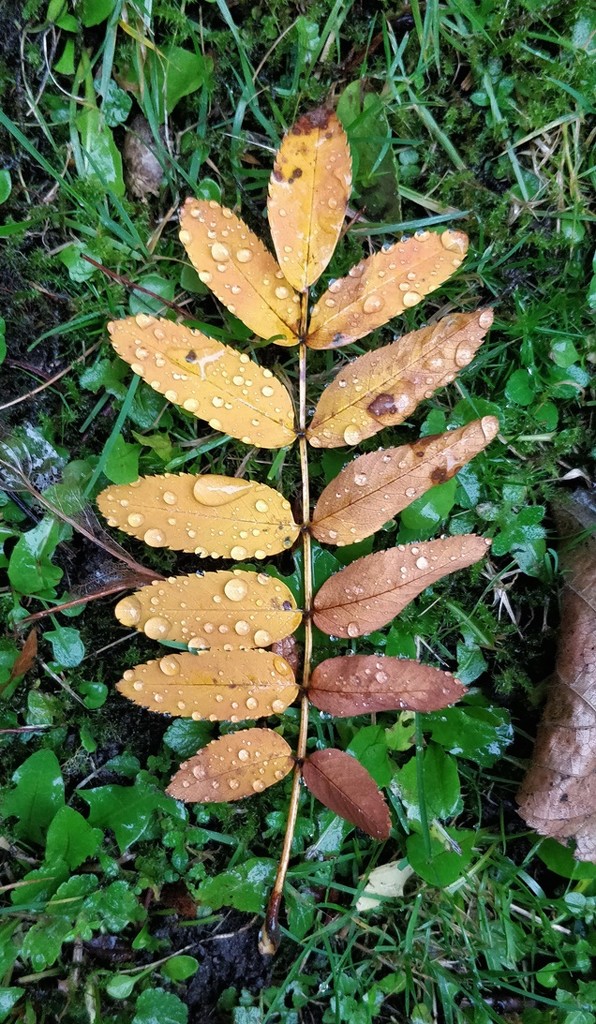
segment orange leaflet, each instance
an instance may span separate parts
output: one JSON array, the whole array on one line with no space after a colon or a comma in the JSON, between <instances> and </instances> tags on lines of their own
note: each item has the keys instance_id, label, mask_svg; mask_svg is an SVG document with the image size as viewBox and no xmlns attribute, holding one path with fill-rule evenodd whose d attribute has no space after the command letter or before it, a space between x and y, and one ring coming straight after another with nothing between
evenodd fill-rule
<instances>
[{"instance_id":1,"label":"orange leaflet","mask_svg":"<svg viewBox=\"0 0 596 1024\"><path fill-rule=\"evenodd\" d=\"M332 448L355 444L375 434L385 427L403 422L424 398L430 398L436 389L453 380L457 373L472 360L493 320L491 309L482 309L472 313L451 315L430 326L408 334L391 344L358 357L340 371L321 396L308 431L309 442L314 447Z\"/></svg>"},{"instance_id":2,"label":"orange leaflet","mask_svg":"<svg viewBox=\"0 0 596 1024\"><path fill-rule=\"evenodd\" d=\"M382 794L368 772L357 760L346 753L335 749L317 750L305 760L302 767L302 775L307 786L321 803L374 838L385 839L389 836L391 825L388 807Z\"/></svg>"},{"instance_id":3,"label":"orange leaflet","mask_svg":"<svg viewBox=\"0 0 596 1024\"><path fill-rule=\"evenodd\" d=\"M183 763L171 781L167 791L169 795L187 802L225 802L242 799L260 792L280 781L292 770L294 762L289 745L282 737L272 730L254 728L225 736L210 743L189 760Z\"/></svg>"},{"instance_id":4,"label":"orange leaflet","mask_svg":"<svg viewBox=\"0 0 596 1024\"><path fill-rule=\"evenodd\" d=\"M446 575L471 564L483 557L490 542L483 538L470 534L404 546L368 555L355 561L329 578L314 597L314 624L326 633L340 637L355 637L366 634L387 624L412 600L426 588Z\"/></svg>"},{"instance_id":5,"label":"orange leaflet","mask_svg":"<svg viewBox=\"0 0 596 1024\"><path fill-rule=\"evenodd\" d=\"M449 480L471 459L490 443L498 432L499 424L496 417L488 416L445 434L427 437L413 444L382 450L361 456L349 463L325 489L317 502L312 519L312 532L316 538L323 542L340 546L357 542L377 532L383 524L433 486Z\"/></svg>"},{"instance_id":6,"label":"orange leaflet","mask_svg":"<svg viewBox=\"0 0 596 1024\"><path fill-rule=\"evenodd\" d=\"M268 215L271 233L279 262L288 281L301 292L317 280L331 259L341 231L351 185L351 159L346 136L336 115L326 108L319 108L301 116L286 135L278 152L269 186Z\"/></svg>"},{"instance_id":7,"label":"orange leaflet","mask_svg":"<svg viewBox=\"0 0 596 1024\"><path fill-rule=\"evenodd\" d=\"M388 322L392 318L419 303L425 295L433 291L448 279L461 264L467 252L468 242L467 236L459 231L446 230L439 234L422 231L363 260L350 270L347 277L334 281L320 298L312 312L307 340L308 347L319 349L337 348L355 341Z\"/></svg>"}]
</instances>

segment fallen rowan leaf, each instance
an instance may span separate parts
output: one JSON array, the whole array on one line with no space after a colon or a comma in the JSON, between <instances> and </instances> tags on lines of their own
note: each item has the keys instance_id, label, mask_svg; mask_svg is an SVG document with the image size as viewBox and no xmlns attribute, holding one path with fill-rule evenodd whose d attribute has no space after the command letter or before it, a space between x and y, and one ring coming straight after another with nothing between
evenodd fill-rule
<instances>
[{"instance_id":1,"label":"fallen rowan leaf","mask_svg":"<svg viewBox=\"0 0 596 1024\"><path fill-rule=\"evenodd\" d=\"M172 577L165 581L159 580L122 599L115 608L116 616L124 626L137 628L152 639L183 642L193 649L221 648L228 650L239 648L268 647L272 643L292 633L299 625L302 617L288 588L278 580L262 573L234 570Z\"/></svg>"},{"instance_id":2,"label":"fallen rowan leaf","mask_svg":"<svg viewBox=\"0 0 596 1024\"><path fill-rule=\"evenodd\" d=\"M302 774L307 787L321 803L374 838L385 839L390 835L391 822L385 798L368 772L355 758L344 752L334 749L317 750L305 760L302 766Z\"/></svg>"},{"instance_id":3,"label":"fallen rowan leaf","mask_svg":"<svg viewBox=\"0 0 596 1024\"><path fill-rule=\"evenodd\" d=\"M400 861L393 861L379 866L371 871L366 885L356 904L356 910L361 913L370 910L377 910L381 909L383 898L397 898L403 896L405 884L414 873L414 869L404 859Z\"/></svg>"},{"instance_id":4,"label":"fallen rowan leaf","mask_svg":"<svg viewBox=\"0 0 596 1024\"><path fill-rule=\"evenodd\" d=\"M236 652L232 658L227 651L207 651L197 654L171 652L160 658L127 670L116 689L137 704L156 712L198 720L221 721L242 721L280 713L295 700L298 690L291 667L284 659L267 651L251 650Z\"/></svg>"},{"instance_id":5,"label":"fallen rowan leaf","mask_svg":"<svg viewBox=\"0 0 596 1024\"><path fill-rule=\"evenodd\" d=\"M469 534L409 545L371 554L358 559L329 578L315 596L313 621L318 628L330 635L351 638L366 634L387 624L427 587L450 573L470 565L484 556L490 541L475 535Z\"/></svg>"},{"instance_id":6,"label":"fallen rowan leaf","mask_svg":"<svg viewBox=\"0 0 596 1024\"><path fill-rule=\"evenodd\" d=\"M263 484L232 477L216 475L164 474L140 479L129 485L109 486L97 496L97 504L110 525L142 540L151 547L193 552L197 555L238 559L268 557L292 546L299 533L299 527L294 523L289 502L277 491Z\"/></svg>"},{"instance_id":7,"label":"fallen rowan leaf","mask_svg":"<svg viewBox=\"0 0 596 1024\"><path fill-rule=\"evenodd\" d=\"M303 291L317 280L331 259L342 228L351 184L351 158L345 133L336 115L328 109L321 107L301 116L285 137L278 152L269 185L268 216L271 234L279 262L288 281L299 291Z\"/></svg>"},{"instance_id":8,"label":"fallen rowan leaf","mask_svg":"<svg viewBox=\"0 0 596 1024\"><path fill-rule=\"evenodd\" d=\"M496 417L487 416L458 429L422 439L411 445L381 450L360 456L346 466L323 491L315 507L312 518L312 533L320 541L339 546L354 543L374 534L386 522L430 488L451 479L463 466L488 445L498 432L499 423Z\"/></svg>"},{"instance_id":9,"label":"fallen rowan leaf","mask_svg":"<svg viewBox=\"0 0 596 1024\"><path fill-rule=\"evenodd\" d=\"M166 791L171 797L189 802L228 802L242 799L260 792L282 780L292 770L294 763L290 746L279 734L272 730L255 728L227 735L213 741L182 765L171 781Z\"/></svg>"},{"instance_id":10,"label":"fallen rowan leaf","mask_svg":"<svg viewBox=\"0 0 596 1024\"><path fill-rule=\"evenodd\" d=\"M560 564L567 574L562 594L560 636L555 668L547 702L538 731L531 765L518 794L519 812L524 821L541 834L560 840L571 838L576 840L575 859L596 863L596 540L595 535L569 553L561 553ZM583 527L594 529L594 516L586 515L586 508L571 506L571 510L555 510L555 517L561 533L567 536L576 534Z\"/></svg>"},{"instance_id":11,"label":"fallen rowan leaf","mask_svg":"<svg viewBox=\"0 0 596 1024\"><path fill-rule=\"evenodd\" d=\"M307 432L310 444L315 447L331 448L355 444L375 434L385 427L399 424L411 414L423 398L430 398L438 388L453 380L456 374L472 360L493 320L492 309L481 309L469 314L451 314L435 324L402 336L398 341L358 357L341 370L322 394Z\"/></svg>"},{"instance_id":12,"label":"fallen rowan leaf","mask_svg":"<svg viewBox=\"0 0 596 1024\"><path fill-rule=\"evenodd\" d=\"M346 655L325 660L315 668L310 678L308 693L309 700L319 709L336 717L347 717L380 711L405 710L424 712L439 710L455 702L466 692L464 686L450 673L412 660L371 655Z\"/></svg>"},{"instance_id":13,"label":"fallen rowan leaf","mask_svg":"<svg viewBox=\"0 0 596 1024\"><path fill-rule=\"evenodd\" d=\"M38 648L38 642L37 629L33 627L28 634L20 652L12 666L9 677L2 689L6 689L11 682L20 677L25 675L33 666L37 658Z\"/></svg>"},{"instance_id":14,"label":"fallen rowan leaf","mask_svg":"<svg viewBox=\"0 0 596 1024\"><path fill-rule=\"evenodd\" d=\"M269 370L251 362L248 356L183 325L143 314L109 323L108 328L114 349L152 388L197 417L208 421L210 426L244 442L266 448L278 448L291 444L295 438L293 407L288 390Z\"/></svg>"},{"instance_id":15,"label":"fallen rowan leaf","mask_svg":"<svg viewBox=\"0 0 596 1024\"><path fill-rule=\"evenodd\" d=\"M179 236L202 282L207 285L225 306L260 338L269 339L282 346L297 345L300 316L300 297L294 290L272 255L257 236L230 210L212 201L205 201L189 198L181 210Z\"/></svg>"},{"instance_id":16,"label":"fallen rowan leaf","mask_svg":"<svg viewBox=\"0 0 596 1024\"><path fill-rule=\"evenodd\" d=\"M412 307L447 280L461 264L467 252L468 240L464 233L448 229L439 234L419 230L414 236L382 250L364 259L350 270L347 277L334 281L313 308L307 340L307 346L317 349L337 348L353 342L368 334L405 310Z\"/></svg>"}]
</instances>

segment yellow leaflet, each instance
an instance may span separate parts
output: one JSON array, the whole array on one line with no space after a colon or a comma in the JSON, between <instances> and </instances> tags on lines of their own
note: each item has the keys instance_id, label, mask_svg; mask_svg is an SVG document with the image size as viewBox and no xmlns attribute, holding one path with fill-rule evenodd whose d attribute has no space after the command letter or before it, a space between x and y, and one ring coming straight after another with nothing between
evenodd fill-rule
<instances>
[{"instance_id":1,"label":"yellow leaflet","mask_svg":"<svg viewBox=\"0 0 596 1024\"><path fill-rule=\"evenodd\" d=\"M284 778L293 769L294 761L290 746L279 734L271 730L254 728L227 735L211 742L188 761L183 763L167 789L169 795L187 802L224 802L242 799L260 792Z\"/></svg>"},{"instance_id":2,"label":"yellow leaflet","mask_svg":"<svg viewBox=\"0 0 596 1024\"><path fill-rule=\"evenodd\" d=\"M293 633L300 623L302 617L288 588L281 581L264 574L235 570L212 572L174 577L144 587L119 602L115 610L116 616L124 626L137 628L152 639L183 642L193 649L217 648L227 650L240 648L267 647Z\"/></svg>"},{"instance_id":3,"label":"yellow leaflet","mask_svg":"<svg viewBox=\"0 0 596 1024\"><path fill-rule=\"evenodd\" d=\"M341 231L351 185L351 159L346 136L336 114L322 107L301 116L286 135L278 152L269 185L268 214L271 233L279 262L288 281L301 292L317 280L331 259Z\"/></svg>"},{"instance_id":4,"label":"yellow leaflet","mask_svg":"<svg viewBox=\"0 0 596 1024\"><path fill-rule=\"evenodd\" d=\"M264 558L291 547L299 534L299 527L294 523L289 502L276 490L260 483L218 475L164 474L140 479L129 485L110 486L98 495L97 504L110 525L117 527L153 547L192 552L203 557L243 559L248 558Z\"/></svg>"},{"instance_id":5,"label":"yellow leaflet","mask_svg":"<svg viewBox=\"0 0 596 1024\"><path fill-rule=\"evenodd\" d=\"M187 411L208 422L213 429L222 431L249 444L265 448L278 448L291 444L295 437L293 408L289 392L269 371L252 362L248 356L185 326L143 314L109 323L108 328L114 349L150 386Z\"/></svg>"},{"instance_id":6,"label":"yellow leaflet","mask_svg":"<svg viewBox=\"0 0 596 1024\"><path fill-rule=\"evenodd\" d=\"M322 394L307 432L310 444L314 447L331 448L356 444L387 426L399 424L411 414L423 398L430 398L435 390L453 380L457 373L472 360L493 320L491 309L481 309L472 313L449 315L435 324L410 333L393 343L358 357L341 370Z\"/></svg>"},{"instance_id":7,"label":"yellow leaflet","mask_svg":"<svg viewBox=\"0 0 596 1024\"><path fill-rule=\"evenodd\" d=\"M187 199L180 215L181 228L179 236L200 278L229 310L261 338L274 340L277 345L288 346L297 345L300 313L300 298L293 289L275 260L258 237L230 210L216 203L194 199Z\"/></svg>"},{"instance_id":8,"label":"yellow leaflet","mask_svg":"<svg viewBox=\"0 0 596 1024\"><path fill-rule=\"evenodd\" d=\"M188 653L168 653L158 660L154 660L126 671L117 688L125 696L136 703L153 711L181 717L191 717L195 720L228 721L233 722L281 713L295 700L298 692L292 669L286 660L271 652L257 650L253 651L236 651L233 655L223 651L207 651L196 655Z\"/></svg>"},{"instance_id":9,"label":"yellow leaflet","mask_svg":"<svg viewBox=\"0 0 596 1024\"><path fill-rule=\"evenodd\" d=\"M440 235L421 230L412 237L380 251L351 268L347 277L334 281L319 300L312 312L307 342L310 347L320 349L339 347L350 343L368 334L408 308L413 307L450 277L461 264L467 251L468 239L461 231L445 230Z\"/></svg>"}]
</instances>

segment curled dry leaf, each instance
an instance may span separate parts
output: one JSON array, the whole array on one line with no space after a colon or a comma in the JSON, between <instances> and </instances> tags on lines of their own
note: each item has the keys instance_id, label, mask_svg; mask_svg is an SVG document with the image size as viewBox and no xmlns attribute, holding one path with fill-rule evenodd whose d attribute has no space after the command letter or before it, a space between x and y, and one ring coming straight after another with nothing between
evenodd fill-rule
<instances>
[{"instance_id":1,"label":"curled dry leaf","mask_svg":"<svg viewBox=\"0 0 596 1024\"><path fill-rule=\"evenodd\" d=\"M499 423L495 416L487 416L458 429L439 435L427 437L413 444L374 452L359 457L345 467L322 493L313 512L312 532L319 541L339 546L354 543L374 534L386 522L430 488L451 479L465 464L488 445L498 432Z\"/></svg>"},{"instance_id":2,"label":"curled dry leaf","mask_svg":"<svg viewBox=\"0 0 596 1024\"><path fill-rule=\"evenodd\" d=\"M252 362L248 356L183 325L143 314L107 324L114 349L152 388L197 417L208 421L210 426L244 442L266 448L278 448L292 443L295 438L293 407L289 392L269 371Z\"/></svg>"},{"instance_id":3,"label":"curled dry leaf","mask_svg":"<svg viewBox=\"0 0 596 1024\"><path fill-rule=\"evenodd\" d=\"M212 201L187 199L180 215L181 230L179 236L200 278L226 307L259 337L273 340L277 345L290 346L297 345L300 315L300 298L284 275L278 264L259 238L230 210Z\"/></svg>"},{"instance_id":4,"label":"curled dry leaf","mask_svg":"<svg viewBox=\"0 0 596 1024\"><path fill-rule=\"evenodd\" d=\"M427 587L450 573L471 565L485 555L489 540L470 534L409 545L375 553L358 559L329 578L320 589L314 599L314 624L329 635L351 638L366 634L387 624Z\"/></svg>"},{"instance_id":5,"label":"curled dry leaf","mask_svg":"<svg viewBox=\"0 0 596 1024\"><path fill-rule=\"evenodd\" d=\"M123 159L127 188L137 197L146 202L149 195L158 196L165 177L163 168L156 155L156 144L149 123L142 114L137 114L130 125L126 129L123 150Z\"/></svg>"},{"instance_id":6,"label":"curled dry leaf","mask_svg":"<svg viewBox=\"0 0 596 1024\"><path fill-rule=\"evenodd\" d=\"M227 652L208 651L197 654L171 652L160 658L127 670L117 687L122 694L137 704L157 712L200 720L236 722L281 713L296 698L298 691L291 667L284 658L266 651L239 651L231 658Z\"/></svg>"},{"instance_id":7,"label":"curled dry leaf","mask_svg":"<svg viewBox=\"0 0 596 1024\"><path fill-rule=\"evenodd\" d=\"M389 836L391 824L388 808L383 795L368 772L357 760L346 753L335 749L317 750L305 760L302 766L302 774L307 787L321 803L374 838L385 839Z\"/></svg>"},{"instance_id":8,"label":"curled dry leaf","mask_svg":"<svg viewBox=\"0 0 596 1024\"><path fill-rule=\"evenodd\" d=\"M562 594L559 640L554 676L551 682L548 699L538 731L532 762L518 795L519 812L524 821L541 834L560 840L574 838L576 842L575 859L596 863L596 538L592 536L580 546L561 556L561 567L568 572ZM556 509L555 518L560 531L567 535L576 534L583 527L593 530L595 519L585 508L572 506L571 518L568 510Z\"/></svg>"},{"instance_id":9,"label":"curled dry leaf","mask_svg":"<svg viewBox=\"0 0 596 1024\"><path fill-rule=\"evenodd\" d=\"M388 322L392 318L419 303L425 295L436 289L450 277L461 264L467 252L468 240L464 233L448 229L439 234L422 231L365 259L350 269L347 277L334 281L313 308L307 341L309 347L317 349L337 348L355 341Z\"/></svg>"},{"instance_id":10,"label":"curled dry leaf","mask_svg":"<svg viewBox=\"0 0 596 1024\"><path fill-rule=\"evenodd\" d=\"M278 152L269 185L268 216L271 233L278 259L288 281L301 292L316 281L330 261L342 229L351 183L351 158L345 133L336 115L327 108L318 108L300 117L285 137Z\"/></svg>"},{"instance_id":11,"label":"curled dry leaf","mask_svg":"<svg viewBox=\"0 0 596 1024\"><path fill-rule=\"evenodd\" d=\"M358 357L341 370L322 394L307 432L310 444L315 447L332 448L355 444L375 434L385 427L400 424L411 414L423 398L430 398L435 390L453 380L459 370L471 362L493 320L492 309L481 309L471 313L449 315L435 324L402 336L398 341Z\"/></svg>"},{"instance_id":12,"label":"curled dry leaf","mask_svg":"<svg viewBox=\"0 0 596 1024\"><path fill-rule=\"evenodd\" d=\"M119 528L152 547L193 552L197 555L238 559L249 557L261 559L291 547L299 534L299 527L294 523L289 502L277 491L263 484L232 477L217 475L164 474L140 479L131 484L108 487L98 495L97 502L110 526Z\"/></svg>"},{"instance_id":13,"label":"curled dry leaf","mask_svg":"<svg viewBox=\"0 0 596 1024\"><path fill-rule=\"evenodd\" d=\"M309 699L317 708L336 717L346 717L379 711L404 710L427 712L441 709L457 701L465 692L465 687L448 672L407 659L369 655L346 655L325 660L316 667L311 676L308 692Z\"/></svg>"},{"instance_id":14,"label":"curled dry leaf","mask_svg":"<svg viewBox=\"0 0 596 1024\"><path fill-rule=\"evenodd\" d=\"M124 626L137 628L152 639L183 642L193 649L222 648L226 650L241 648L265 647L296 631L302 617L288 588L283 583L265 574L236 570L201 573L169 578L142 588L119 602L115 610L117 618Z\"/></svg>"},{"instance_id":15,"label":"curled dry leaf","mask_svg":"<svg viewBox=\"0 0 596 1024\"><path fill-rule=\"evenodd\" d=\"M210 743L189 760L183 763L171 781L167 791L172 797L189 802L225 802L242 799L260 792L280 781L293 769L294 761L289 744L273 730L255 728L224 736Z\"/></svg>"},{"instance_id":16,"label":"curled dry leaf","mask_svg":"<svg viewBox=\"0 0 596 1024\"><path fill-rule=\"evenodd\" d=\"M370 910L381 910L382 899L403 897L405 884L414 873L414 870L405 859L400 862L394 861L381 865L371 871L364 889L356 904L356 910L361 913Z\"/></svg>"}]
</instances>

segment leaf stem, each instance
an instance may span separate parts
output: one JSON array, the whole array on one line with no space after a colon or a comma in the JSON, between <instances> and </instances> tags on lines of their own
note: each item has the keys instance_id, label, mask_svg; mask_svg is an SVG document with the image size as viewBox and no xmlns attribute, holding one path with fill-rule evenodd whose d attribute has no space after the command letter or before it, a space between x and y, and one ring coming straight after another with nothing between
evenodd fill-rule
<instances>
[{"instance_id":1,"label":"leaf stem","mask_svg":"<svg viewBox=\"0 0 596 1024\"><path fill-rule=\"evenodd\" d=\"M302 535L303 557L304 613L304 640L302 686L302 694L300 708L300 722L295 765L283 847L276 877L269 901L259 944L260 953L271 956L277 951L280 941L279 918L285 880L289 864L299 804L302 761L305 757L308 731L309 704L307 693L309 682L312 651L312 612L313 590L312 560L310 526L310 499L308 453L306 434L307 400L307 347L305 342L307 326L308 294L307 289L302 296L300 340L299 347L299 451L302 491Z\"/></svg>"}]
</instances>

